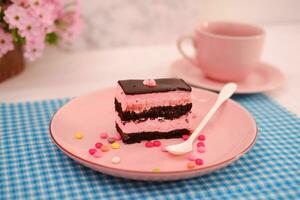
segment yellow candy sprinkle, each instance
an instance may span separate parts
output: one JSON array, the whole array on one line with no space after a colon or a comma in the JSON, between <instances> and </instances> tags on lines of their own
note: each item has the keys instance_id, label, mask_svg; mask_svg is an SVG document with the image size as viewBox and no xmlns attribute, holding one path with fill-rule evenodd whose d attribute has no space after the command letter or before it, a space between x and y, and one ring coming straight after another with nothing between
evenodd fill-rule
<instances>
[{"instance_id":1,"label":"yellow candy sprinkle","mask_svg":"<svg viewBox=\"0 0 300 200\"><path fill-rule=\"evenodd\" d=\"M119 149L120 148L120 144L116 142L115 142L111 144L111 148L114 149Z\"/></svg>"},{"instance_id":2,"label":"yellow candy sprinkle","mask_svg":"<svg viewBox=\"0 0 300 200\"><path fill-rule=\"evenodd\" d=\"M156 173L159 173L160 171L160 169L158 168L154 168L152 171Z\"/></svg>"},{"instance_id":3,"label":"yellow candy sprinkle","mask_svg":"<svg viewBox=\"0 0 300 200\"><path fill-rule=\"evenodd\" d=\"M75 134L75 138L78 139L82 139L83 138L83 134L80 132L76 132Z\"/></svg>"}]
</instances>

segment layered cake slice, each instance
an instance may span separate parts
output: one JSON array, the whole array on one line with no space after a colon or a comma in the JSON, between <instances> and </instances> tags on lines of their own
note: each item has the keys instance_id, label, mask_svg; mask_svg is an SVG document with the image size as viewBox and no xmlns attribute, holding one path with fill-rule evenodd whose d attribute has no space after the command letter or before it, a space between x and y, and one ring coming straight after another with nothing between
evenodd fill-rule
<instances>
[{"instance_id":1,"label":"layered cake slice","mask_svg":"<svg viewBox=\"0 0 300 200\"><path fill-rule=\"evenodd\" d=\"M122 80L118 81L117 92L115 99L115 109L117 114L116 119L116 130L120 133L124 143L135 143L144 140L162 139L173 138L177 138L189 133L189 124L192 105L191 96L191 87L181 79L167 78L166 79L134 80Z\"/></svg>"}]
</instances>

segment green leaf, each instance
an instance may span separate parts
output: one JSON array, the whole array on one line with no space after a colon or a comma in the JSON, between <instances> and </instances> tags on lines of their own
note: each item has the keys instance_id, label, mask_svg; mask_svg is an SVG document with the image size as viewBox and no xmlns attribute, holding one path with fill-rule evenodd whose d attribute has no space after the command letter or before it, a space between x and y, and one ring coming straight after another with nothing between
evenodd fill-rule
<instances>
[{"instance_id":1,"label":"green leaf","mask_svg":"<svg viewBox=\"0 0 300 200\"><path fill-rule=\"evenodd\" d=\"M17 29L12 29L11 33L12 35L13 40L14 42L18 42L18 36Z\"/></svg>"},{"instance_id":2,"label":"green leaf","mask_svg":"<svg viewBox=\"0 0 300 200\"><path fill-rule=\"evenodd\" d=\"M59 39L58 35L54 32L50 32L52 33L48 33L46 36L45 41L50 44L57 44L57 43Z\"/></svg>"},{"instance_id":3,"label":"green leaf","mask_svg":"<svg viewBox=\"0 0 300 200\"><path fill-rule=\"evenodd\" d=\"M1 7L0 5L0 22L4 22L4 18L3 20L4 16L4 12Z\"/></svg>"},{"instance_id":4,"label":"green leaf","mask_svg":"<svg viewBox=\"0 0 300 200\"><path fill-rule=\"evenodd\" d=\"M0 18L2 22L4 16L4 12L1 7L0 5Z\"/></svg>"},{"instance_id":5,"label":"green leaf","mask_svg":"<svg viewBox=\"0 0 300 200\"><path fill-rule=\"evenodd\" d=\"M24 37L20 36L17 29L16 28L11 30L12 37L14 42L20 44L24 45L26 43L26 39Z\"/></svg>"},{"instance_id":6,"label":"green leaf","mask_svg":"<svg viewBox=\"0 0 300 200\"><path fill-rule=\"evenodd\" d=\"M20 36L18 39L20 44L24 45L26 43L26 39L25 38Z\"/></svg>"}]
</instances>

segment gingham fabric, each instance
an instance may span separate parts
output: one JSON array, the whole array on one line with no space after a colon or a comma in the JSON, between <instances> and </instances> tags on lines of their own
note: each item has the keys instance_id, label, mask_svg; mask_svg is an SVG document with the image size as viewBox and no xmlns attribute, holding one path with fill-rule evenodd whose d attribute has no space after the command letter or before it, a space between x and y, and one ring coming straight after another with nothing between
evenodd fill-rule
<instances>
[{"instance_id":1,"label":"gingham fabric","mask_svg":"<svg viewBox=\"0 0 300 200\"><path fill-rule=\"evenodd\" d=\"M259 127L259 135L256 145L243 157L226 168L204 176L186 180L167 182L148 182L127 180L109 176L96 172L77 163L66 156L52 143L48 133L49 120L55 111L69 99L50 100L22 103L0 104L1 160L1 199L115 199L300 199L300 119L264 95L257 94L255 95L239 96L233 97L250 111L256 119Z\"/></svg>"}]
</instances>

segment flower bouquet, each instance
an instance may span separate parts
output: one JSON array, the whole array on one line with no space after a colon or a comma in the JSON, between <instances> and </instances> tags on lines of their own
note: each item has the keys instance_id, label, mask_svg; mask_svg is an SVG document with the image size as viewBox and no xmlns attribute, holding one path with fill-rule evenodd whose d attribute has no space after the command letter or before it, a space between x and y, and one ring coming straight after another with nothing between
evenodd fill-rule
<instances>
[{"instance_id":1,"label":"flower bouquet","mask_svg":"<svg viewBox=\"0 0 300 200\"><path fill-rule=\"evenodd\" d=\"M60 43L65 44L69 44L79 33L81 26L81 22L79 12L79 1L77 0L72 1L54 0L0 0L0 81L19 73L24 69L24 57L29 60L32 61L41 56L45 47L45 44L56 44Z\"/></svg>"}]
</instances>

